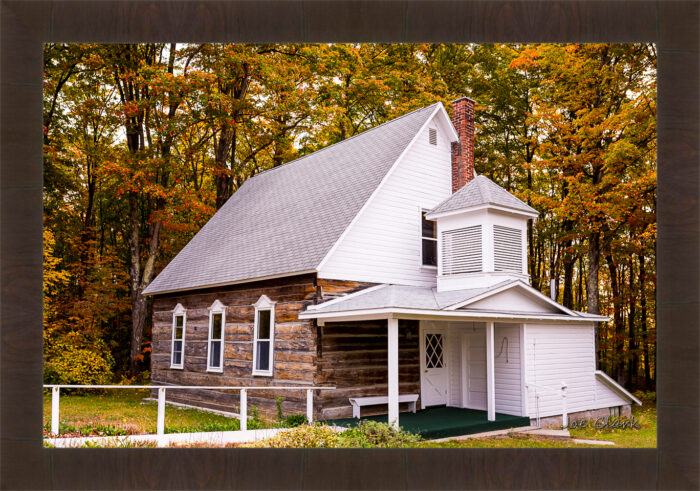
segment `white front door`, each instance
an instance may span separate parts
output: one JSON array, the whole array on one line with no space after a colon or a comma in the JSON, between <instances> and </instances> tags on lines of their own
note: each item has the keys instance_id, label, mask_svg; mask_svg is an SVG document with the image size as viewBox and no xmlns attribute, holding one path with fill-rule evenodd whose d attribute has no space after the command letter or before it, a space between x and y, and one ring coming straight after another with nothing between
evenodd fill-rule
<instances>
[{"instance_id":1,"label":"white front door","mask_svg":"<svg viewBox=\"0 0 700 491\"><path fill-rule=\"evenodd\" d=\"M446 351L446 334L443 329L435 328L428 325L421 330L421 405L422 409L428 406L446 405L448 401L448 377L446 360L447 356Z\"/></svg>"}]
</instances>

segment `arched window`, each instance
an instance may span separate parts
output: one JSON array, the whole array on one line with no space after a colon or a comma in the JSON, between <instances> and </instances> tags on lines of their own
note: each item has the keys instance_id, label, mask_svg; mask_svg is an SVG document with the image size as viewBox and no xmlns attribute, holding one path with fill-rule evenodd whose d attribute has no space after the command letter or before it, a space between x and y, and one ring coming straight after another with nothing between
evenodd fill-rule
<instances>
[{"instance_id":1,"label":"arched window","mask_svg":"<svg viewBox=\"0 0 700 491\"><path fill-rule=\"evenodd\" d=\"M225 325L225 306L217 299L209 309L210 313L209 318L208 349L207 364L207 371L214 372L223 372L223 366L224 343Z\"/></svg>"},{"instance_id":2,"label":"arched window","mask_svg":"<svg viewBox=\"0 0 700 491\"><path fill-rule=\"evenodd\" d=\"M182 305L178 303L173 311L172 334L171 363L171 368L183 369L184 365L184 349L186 325L186 311Z\"/></svg>"},{"instance_id":3,"label":"arched window","mask_svg":"<svg viewBox=\"0 0 700 491\"><path fill-rule=\"evenodd\" d=\"M275 304L266 295L262 295L254 305L255 309L254 343L253 360L253 375L272 376L273 372L274 350L274 326L275 312L274 308Z\"/></svg>"}]
</instances>

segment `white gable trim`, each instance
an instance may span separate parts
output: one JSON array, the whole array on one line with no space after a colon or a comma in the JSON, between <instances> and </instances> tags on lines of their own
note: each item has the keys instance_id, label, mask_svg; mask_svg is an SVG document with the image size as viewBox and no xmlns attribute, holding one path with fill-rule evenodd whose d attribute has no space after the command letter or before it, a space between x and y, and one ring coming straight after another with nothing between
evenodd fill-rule
<instances>
[{"instance_id":1,"label":"white gable trim","mask_svg":"<svg viewBox=\"0 0 700 491\"><path fill-rule=\"evenodd\" d=\"M321 271L324 266L350 231L377 196L396 169L400 163L409 152L417 140L431 123L436 115L441 112L449 119L442 103L438 103L431 114L422 125L382 179L378 186L374 190L370 196L339 237L316 268L317 271ZM448 126L452 129L453 137L457 140L458 136L451 122Z\"/></svg>"},{"instance_id":2,"label":"white gable trim","mask_svg":"<svg viewBox=\"0 0 700 491\"><path fill-rule=\"evenodd\" d=\"M538 298L568 315L576 317L581 317L573 311L559 304L545 295L521 281L522 280L514 280L514 281L503 286L486 292L471 298L465 301L459 302L450 306L445 308L445 310L456 310L507 290L517 287L523 288L524 289Z\"/></svg>"},{"instance_id":3,"label":"white gable trim","mask_svg":"<svg viewBox=\"0 0 700 491\"><path fill-rule=\"evenodd\" d=\"M598 379L609 387L616 392L640 406L642 405L642 402L638 399L616 382L610 377L602 371L596 369L595 374Z\"/></svg>"},{"instance_id":4,"label":"white gable trim","mask_svg":"<svg viewBox=\"0 0 700 491\"><path fill-rule=\"evenodd\" d=\"M469 207L461 208L454 210L444 212L432 213L428 213L425 217L431 220L444 217L470 212L478 211L484 209L490 209L500 211L505 213L519 215L534 219L538 217L538 213L531 212L494 204L487 203Z\"/></svg>"}]
</instances>

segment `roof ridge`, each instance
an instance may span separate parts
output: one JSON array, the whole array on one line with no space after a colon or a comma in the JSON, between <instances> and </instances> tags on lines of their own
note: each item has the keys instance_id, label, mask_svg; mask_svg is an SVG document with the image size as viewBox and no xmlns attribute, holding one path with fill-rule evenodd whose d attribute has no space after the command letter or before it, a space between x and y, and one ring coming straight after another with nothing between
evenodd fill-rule
<instances>
[{"instance_id":1,"label":"roof ridge","mask_svg":"<svg viewBox=\"0 0 700 491\"><path fill-rule=\"evenodd\" d=\"M484 176L490 183L496 186L501 190L509 194L510 196L518 201L524 205L533 208L525 202L519 198L512 192L498 185L497 183L485 176Z\"/></svg>"},{"instance_id":2,"label":"roof ridge","mask_svg":"<svg viewBox=\"0 0 700 491\"><path fill-rule=\"evenodd\" d=\"M370 132L381 127L394 122L418 112L433 107L441 102L437 102L432 105L421 107L400 116L363 131L343 140L337 142L314 151L308 154L291 161L272 168L266 169L250 177L247 181L271 171L280 169L288 165L298 162L311 156L340 144L347 142L357 137L365 135Z\"/></svg>"},{"instance_id":3,"label":"roof ridge","mask_svg":"<svg viewBox=\"0 0 700 491\"><path fill-rule=\"evenodd\" d=\"M474 182L478 183L477 189L478 189L482 199L488 203L493 203L493 198L489 188L489 184L488 183L483 186L481 184L485 180L479 178L483 177L489 181L491 181L484 176L479 175L475 178Z\"/></svg>"}]
</instances>

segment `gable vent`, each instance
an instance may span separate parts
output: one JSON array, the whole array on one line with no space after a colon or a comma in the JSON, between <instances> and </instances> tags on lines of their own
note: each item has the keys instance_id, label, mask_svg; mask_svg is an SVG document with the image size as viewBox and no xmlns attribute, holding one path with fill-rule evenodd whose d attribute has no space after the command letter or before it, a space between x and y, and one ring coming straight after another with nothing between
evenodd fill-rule
<instances>
[{"instance_id":1,"label":"gable vent","mask_svg":"<svg viewBox=\"0 0 700 491\"><path fill-rule=\"evenodd\" d=\"M442 252L441 259L443 275L448 275L464 273L478 272L482 272L482 236L481 225L474 226L442 232Z\"/></svg>"},{"instance_id":2,"label":"gable vent","mask_svg":"<svg viewBox=\"0 0 700 491\"><path fill-rule=\"evenodd\" d=\"M522 266L523 262L522 253L522 230L511 228L498 225L494 225L494 267L495 271L504 271L522 273Z\"/></svg>"},{"instance_id":3,"label":"gable vent","mask_svg":"<svg viewBox=\"0 0 700 491\"><path fill-rule=\"evenodd\" d=\"M429 143L433 145L437 145L437 130L433 128L429 128Z\"/></svg>"}]
</instances>

